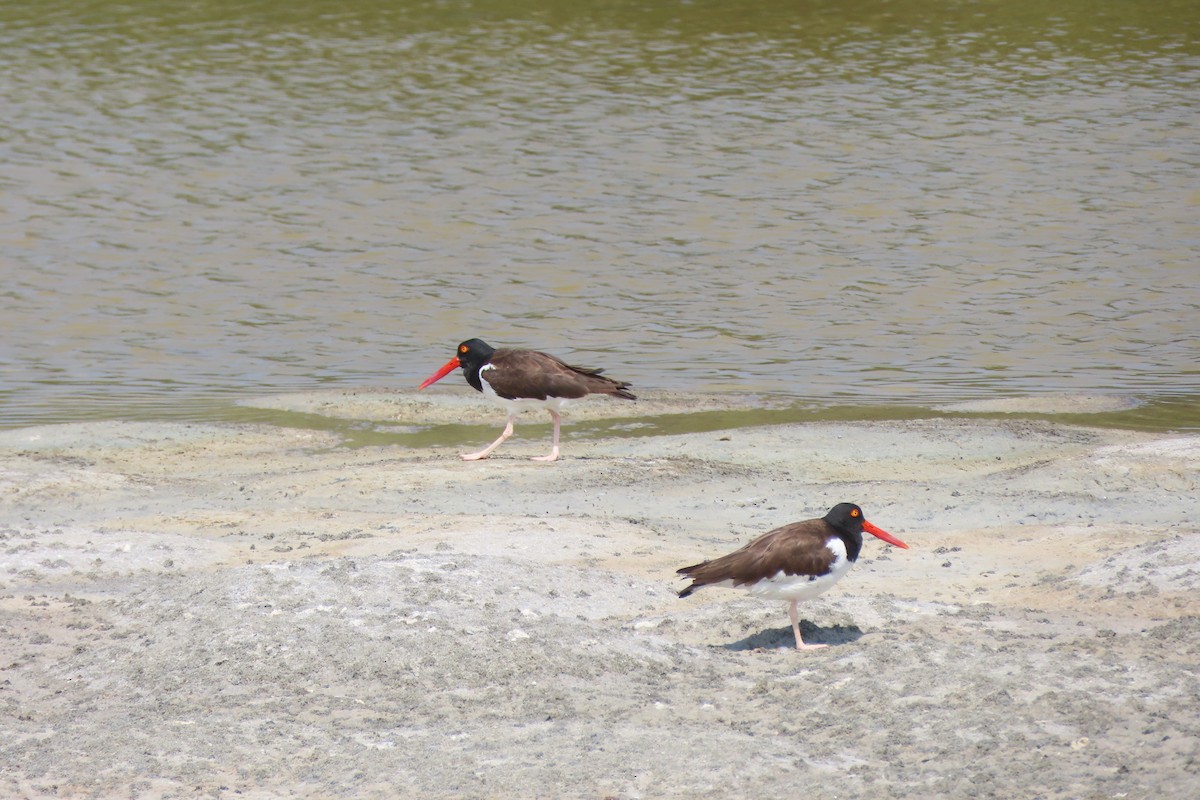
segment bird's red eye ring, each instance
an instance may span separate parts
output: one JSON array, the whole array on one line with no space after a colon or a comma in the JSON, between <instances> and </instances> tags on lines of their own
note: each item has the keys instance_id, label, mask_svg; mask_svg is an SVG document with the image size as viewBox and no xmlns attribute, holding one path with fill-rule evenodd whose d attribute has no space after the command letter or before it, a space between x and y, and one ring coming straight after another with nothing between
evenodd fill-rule
<instances>
[{"instance_id":1,"label":"bird's red eye ring","mask_svg":"<svg viewBox=\"0 0 1200 800\"><path fill-rule=\"evenodd\" d=\"M467 353L469 349L466 345L461 345L459 349L460 354L461 353Z\"/></svg>"},{"instance_id":2,"label":"bird's red eye ring","mask_svg":"<svg viewBox=\"0 0 1200 800\"><path fill-rule=\"evenodd\" d=\"M857 509L852 509L850 513L851 517L856 517L860 516L860 511Z\"/></svg>"}]
</instances>

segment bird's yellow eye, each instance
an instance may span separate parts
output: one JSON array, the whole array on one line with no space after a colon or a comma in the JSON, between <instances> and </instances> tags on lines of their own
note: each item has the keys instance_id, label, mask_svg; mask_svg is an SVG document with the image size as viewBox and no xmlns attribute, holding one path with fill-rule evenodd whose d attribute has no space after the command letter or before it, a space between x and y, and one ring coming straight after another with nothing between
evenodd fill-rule
<instances>
[{"instance_id":1,"label":"bird's yellow eye","mask_svg":"<svg viewBox=\"0 0 1200 800\"><path fill-rule=\"evenodd\" d=\"M459 352L464 354L468 352L469 348L465 345L461 345L459 349Z\"/></svg>"},{"instance_id":2,"label":"bird's yellow eye","mask_svg":"<svg viewBox=\"0 0 1200 800\"><path fill-rule=\"evenodd\" d=\"M851 517L856 517L860 516L860 511L857 509L852 509L850 513Z\"/></svg>"}]
</instances>

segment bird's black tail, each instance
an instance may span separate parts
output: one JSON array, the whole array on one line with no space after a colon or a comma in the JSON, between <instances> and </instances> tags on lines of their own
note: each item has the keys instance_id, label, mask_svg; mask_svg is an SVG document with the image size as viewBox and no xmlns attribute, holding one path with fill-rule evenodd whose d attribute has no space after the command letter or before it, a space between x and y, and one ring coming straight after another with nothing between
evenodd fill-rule
<instances>
[{"instance_id":1,"label":"bird's black tail","mask_svg":"<svg viewBox=\"0 0 1200 800\"><path fill-rule=\"evenodd\" d=\"M690 595L703 585L700 582L693 580L693 583L688 586L678 593L678 597L683 598ZM676 574L689 578L693 577L689 573L708 562L703 563L682 568L678 570Z\"/></svg>"},{"instance_id":2,"label":"bird's black tail","mask_svg":"<svg viewBox=\"0 0 1200 800\"><path fill-rule=\"evenodd\" d=\"M602 375L604 368L581 367L572 365L566 365L573 371L590 379L588 389L589 393L605 394L631 400L636 400L636 396L629 390L630 384L627 382L615 380Z\"/></svg>"}]
</instances>

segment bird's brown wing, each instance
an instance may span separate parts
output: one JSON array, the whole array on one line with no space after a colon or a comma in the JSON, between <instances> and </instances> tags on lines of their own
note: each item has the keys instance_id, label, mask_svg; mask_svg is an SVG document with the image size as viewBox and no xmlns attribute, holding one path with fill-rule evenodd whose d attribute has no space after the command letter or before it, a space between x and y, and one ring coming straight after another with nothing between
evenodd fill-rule
<instances>
[{"instance_id":1,"label":"bird's brown wing","mask_svg":"<svg viewBox=\"0 0 1200 800\"><path fill-rule=\"evenodd\" d=\"M680 594L685 596L700 587L729 580L736 586L751 584L778 574L819 576L828 572L836 557L826 544L834 533L823 520L816 519L790 524L774 530L751 542L738 550L716 559L680 569L678 573L692 579L693 583Z\"/></svg>"},{"instance_id":2,"label":"bird's brown wing","mask_svg":"<svg viewBox=\"0 0 1200 800\"><path fill-rule=\"evenodd\" d=\"M628 384L601 376L602 370L573 367L555 356L531 350L502 349L495 352L490 362L494 369L484 371L482 376L500 396L507 399L520 398L545 399L549 396L577 399L592 393L610 394L634 400L633 395L627 391Z\"/></svg>"}]
</instances>

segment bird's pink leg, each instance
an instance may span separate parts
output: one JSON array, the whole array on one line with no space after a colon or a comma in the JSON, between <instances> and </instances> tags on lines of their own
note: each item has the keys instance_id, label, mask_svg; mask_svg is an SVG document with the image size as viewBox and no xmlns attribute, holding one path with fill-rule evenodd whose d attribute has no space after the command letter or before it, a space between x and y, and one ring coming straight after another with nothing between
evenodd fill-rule
<instances>
[{"instance_id":1,"label":"bird's pink leg","mask_svg":"<svg viewBox=\"0 0 1200 800\"><path fill-rule=\"evenodd\" d=\"M547 456L535 457L531 460L550 462L557 460L559 456L559 445L561 417L557 412L551 409L547 409L552 417L553 423L553 441L552 450Z\"/></svg>"},{"instance_id":2,"label":"bird's pink leg","mask_svg":"<svg viewBox=\"0 0 1200 800\"><path fill-rule=\"evenodd\" d=\"M827 647L827 644L807 644L803 642L799 628L798 601L793 600L789 607L789 614L795 639L796 648L799 650L807 650L818 649Z\"/></svg>"},{"instance_id":3,"label":"bird's pink leg","mask_svg":"<svg viewBox=\"0 0 1200 800\"><path fill-rule=\"evenodd\" d=\"M471 461L485 459L500 445L513 434L513 418L510 414L505 428L498 439L482 450L478 452L466 454L462 454L460 458L465 461Z\"/></svg>"}]
</instances>

